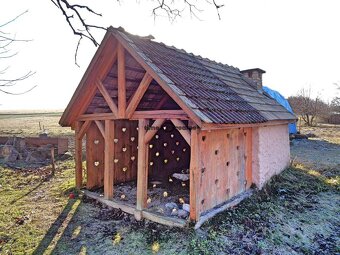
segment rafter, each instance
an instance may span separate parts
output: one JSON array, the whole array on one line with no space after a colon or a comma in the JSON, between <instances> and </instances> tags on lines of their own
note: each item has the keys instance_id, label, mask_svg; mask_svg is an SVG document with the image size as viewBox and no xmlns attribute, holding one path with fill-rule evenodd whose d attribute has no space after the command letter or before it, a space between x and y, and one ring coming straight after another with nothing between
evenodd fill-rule
<instances>
[{"instance_id":1,"label":"rafter","mask_svg":"<svg viewBox=\"0 0 340 255\"><path fill-rule=\"evenodd\" d=\"M133 114L141 100L146 91L153 79L151 75L150 75L146 72L143 78L133 96L127 108L126 112L127 118L130 118Z\"/></svg>"},{"instance_id":2,"label":"rafter","mask_svg":"<svg viewBox=\"0 0 340 255\"><path fill-rule=\"evenodd\" d=\"M166 93L158 103L155 108L156 109L160 109L171 97L167 94Z\"/></svg>"},{"instance_id":3,"label":"rafter","mask_svg":"<svg viewBox=\"0 0 340 255\"><path fill-rule=\"evenodd\" d=\"M108 92L100 80L97 80L96 83L98 89L103 96L110 109L115 116L118 116L118 110L116 105L112 99Z\"/></svg>"}]
</instances>

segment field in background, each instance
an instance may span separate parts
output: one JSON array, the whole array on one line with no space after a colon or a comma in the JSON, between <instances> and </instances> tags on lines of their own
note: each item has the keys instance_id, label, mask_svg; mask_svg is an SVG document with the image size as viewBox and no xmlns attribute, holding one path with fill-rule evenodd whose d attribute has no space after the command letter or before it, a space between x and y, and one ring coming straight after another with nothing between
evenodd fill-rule
<instances>
[{"instance_id":1,"label":"field in background","mask_svg":"<svg viewBox=\"0 0 340 255\"><path fill-rule=\"evenodd\" d=\"M49 136L69 136L75 133L69 128L61 127L58 123L61 116L63 112L26 112L22 113L18 112L0 112L0 136L37 136L46 130Z\"/></svg>"}]
</instances>

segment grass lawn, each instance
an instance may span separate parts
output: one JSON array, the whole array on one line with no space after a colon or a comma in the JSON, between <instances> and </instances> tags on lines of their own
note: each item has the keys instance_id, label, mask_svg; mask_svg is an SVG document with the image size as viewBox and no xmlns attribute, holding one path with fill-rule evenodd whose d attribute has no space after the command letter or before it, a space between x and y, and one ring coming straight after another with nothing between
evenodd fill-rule
<instances>
[{"instance_id":1,"label":"grass lawn","mask_svg":"<svg viewBox=\"0 0 340 255\"><path fill-rule=\"evenodd\" d=\"M306 164L301 160L306 152L310 154L309 158L313 159L312 152L320 154L318 159L324 157L333 157L340 149L340 145L333 141L331 145L322 142L323 150L313 149L321 144L308 141L291 147L295 163L291 167L272 179L263 189L237 206L222 213L203 225L200 230L170 228L147 221L137 222L134 217L105 207L94 201L77 195L75 199L69 199L70 192L74 192L74 165L73 160L57 161L57 173L51 178L49 166L36 169L15 170L6 168L0 161L0 254L136 254L140 255L145 254L340 254L340 240L339 207L340 209L339 181L340 163L335 160L328 160L329 165ZM16 122L16 118L8 118L9 122ZM40 118L37 116L27 117L23 119ZM66 132L60 128L56 133ZM5 123L10 131L10 123Z\"/></svg>"}]
</instances>

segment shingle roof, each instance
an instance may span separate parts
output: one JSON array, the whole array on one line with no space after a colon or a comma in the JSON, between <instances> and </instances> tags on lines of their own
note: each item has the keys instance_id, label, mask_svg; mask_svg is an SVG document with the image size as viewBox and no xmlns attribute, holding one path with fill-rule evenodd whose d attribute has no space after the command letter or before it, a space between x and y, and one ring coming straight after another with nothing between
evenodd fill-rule
<instances>
[{"instance_id":1,"label":"shingle roof","mask_svg":"<svg viewBox=\"0 0 340 255\"><path fill-rule=\"evenodd\" d=\"M142 37L130 34L120 29L109 28L112 33L118 34L144 59L146 63L162 77L168 84L194 111L204 122L221 123L229 124L236 123L260 123L275 120L293 120L297 118L262 91L258 91L254 82L243 75L239 69L188 53L182 50Z\"/></svg>"}]
</instances>

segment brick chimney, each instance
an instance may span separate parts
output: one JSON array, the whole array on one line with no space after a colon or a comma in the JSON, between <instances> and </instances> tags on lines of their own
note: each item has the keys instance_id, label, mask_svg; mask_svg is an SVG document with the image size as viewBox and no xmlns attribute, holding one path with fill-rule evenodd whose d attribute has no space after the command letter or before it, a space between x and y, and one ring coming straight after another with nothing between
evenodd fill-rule
<instances>
[{"instance_id":1,"label":"brick chimney","mask_svg":"<svg viewBox=\"0 0 340 255\"><path fill-rule=\"evenodd\" d=\"M262 74L266 73L265 72L265 71L259 68L255 68L251 69L243 70L240 72L247 77L253 80L257 85L257 89L260 90L262 89Z\"/></svg>"}]
</instances>

